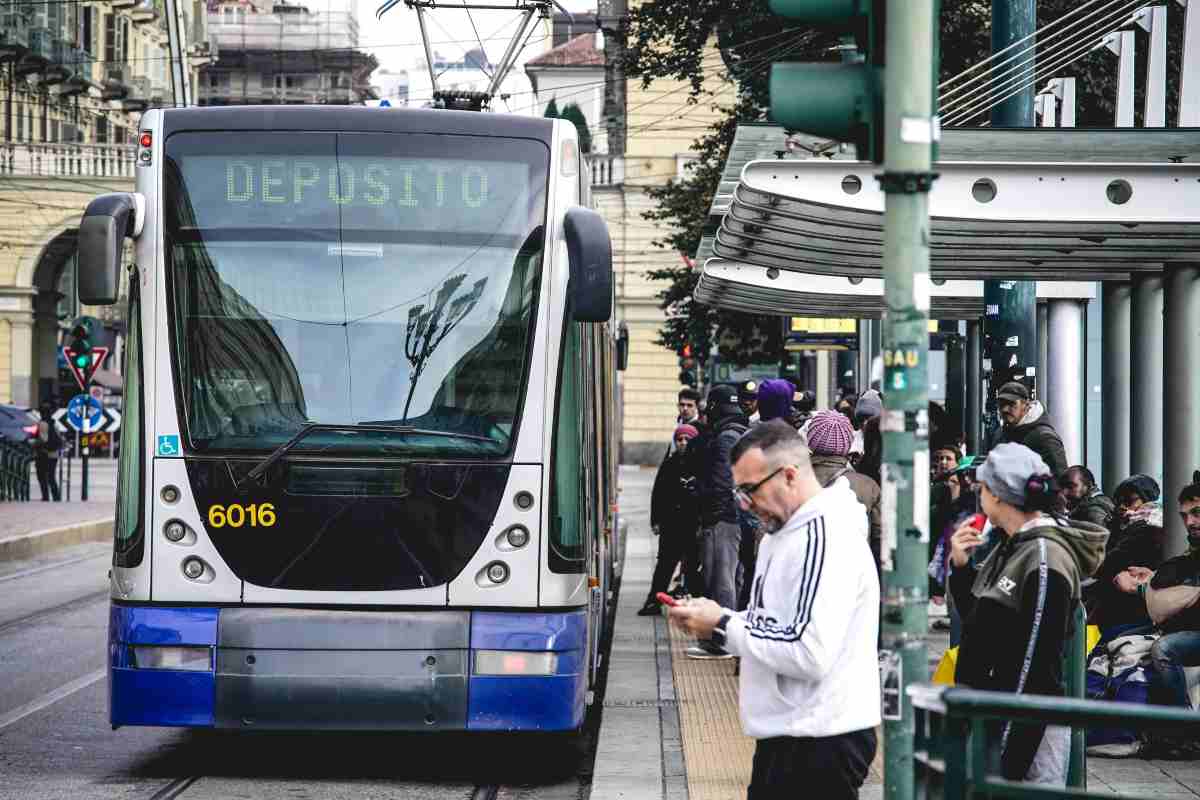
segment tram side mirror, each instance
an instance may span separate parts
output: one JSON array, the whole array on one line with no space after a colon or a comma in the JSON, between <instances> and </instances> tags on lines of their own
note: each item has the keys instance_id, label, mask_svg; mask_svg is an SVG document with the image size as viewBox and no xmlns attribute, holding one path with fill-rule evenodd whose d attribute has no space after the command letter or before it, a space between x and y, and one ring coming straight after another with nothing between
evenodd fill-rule
<instances>
[{"instance_id":1,"label":"tram side mirror","mask_svg":"<svg viewBox=\"0 0 1200 800\"><path fill-rule=\"evenodd\" d=\"M120 279L120 271L125 238L140 236L145 217L145 200L143 195L134 193L113 193L99 196L88 204L81 221L78 234L78 295L81 303L87 305L111 305L117 301Z\"/></svg>"},{"instance_id":2,"label":"tram side mirror","mask_svg":"<svg viewBox=\"0 0 1200 800\"><path fill-rule=\"evenodd\" d=\"M606 224L598 213L584 207L573 207L567 211L564 223L564 232L567 246L569 266L568 299L571 316L577 322L606 322L611 318L613 306L613 278L611 242Z\"/></svg>"}]
</instances>

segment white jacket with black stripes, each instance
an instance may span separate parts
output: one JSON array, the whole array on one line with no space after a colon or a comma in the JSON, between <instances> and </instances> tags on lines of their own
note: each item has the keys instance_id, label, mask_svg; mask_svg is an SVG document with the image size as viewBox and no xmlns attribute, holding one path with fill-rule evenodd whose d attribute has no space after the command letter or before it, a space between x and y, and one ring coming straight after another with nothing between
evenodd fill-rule
<instances>
[{"instance_id":1,"label":"white jacket with black stripes","mask_svg":"<svg viewBox=\"0 0 1200 800\"><path fill-rule=\"evenodd\" d=\"M726 648L742 659L740 671L740 714L744 732L751 737L826 737L874 727L881 722L877 643L880 595L878 578L866 534L867 516L845 478L840 478L796 511L779 531L763 538L760 547L749 609L731 617L725 629Z\"/></svg>"}]
</instances>

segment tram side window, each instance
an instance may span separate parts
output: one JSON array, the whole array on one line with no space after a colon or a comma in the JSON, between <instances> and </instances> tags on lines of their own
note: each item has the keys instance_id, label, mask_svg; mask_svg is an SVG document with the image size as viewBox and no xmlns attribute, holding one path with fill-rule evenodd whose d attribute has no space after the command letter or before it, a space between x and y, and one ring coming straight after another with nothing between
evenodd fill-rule
<instances>
[{"instance_id":1,"label":"tram side window","mask_svg":"<svg viewBox=\"0 0 1200 800\"><path fill-rule=\"evenodd\" d=\"M549 566L553 572L575 573L584 571L584 511L581 495L584 488L583 458L582 409L580 386L581 326L577 323L568 323L560 360L559 386L551 471L553 483L551 490Z\"/></svg>"},{"instance_id":2,"label":"tram side window","mask_svg":"<svg viewBox=\"0 0 1200 800\"><path fill-rule=\"evenodd\" d=\"M123 399L123 415L120 446L117 516L115 531L114 566L135 567L141 563L144 549L143 498L144 451L143 440L143 398L142 337L137 281L131 281Z\"/></svg>"}]
</instances>

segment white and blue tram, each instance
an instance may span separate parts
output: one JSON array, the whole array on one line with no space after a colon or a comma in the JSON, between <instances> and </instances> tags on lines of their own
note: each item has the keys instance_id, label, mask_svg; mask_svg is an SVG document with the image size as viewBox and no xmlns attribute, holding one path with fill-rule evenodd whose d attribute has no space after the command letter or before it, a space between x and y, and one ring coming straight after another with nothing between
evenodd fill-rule
<instances>
[{"instance_id":1,"label":"white and blue tram","mask_svg":"<svg viewBox=\"0 0 1200 800\"><path fill-rule=\"evenodd\" d=\"M588 181L571 123L451 111L282 106L151 110L141 119L135 192L97 197L80 222L78 290L83 304L113 304L128 291L128 332L108 655L111 724L221 728L566 731L580 727L596 672L619 530L616 520L613 289L610 240L604 222L588 206ZM133 264L122 254L132 238Z\"/></svg>"}]
</instances>

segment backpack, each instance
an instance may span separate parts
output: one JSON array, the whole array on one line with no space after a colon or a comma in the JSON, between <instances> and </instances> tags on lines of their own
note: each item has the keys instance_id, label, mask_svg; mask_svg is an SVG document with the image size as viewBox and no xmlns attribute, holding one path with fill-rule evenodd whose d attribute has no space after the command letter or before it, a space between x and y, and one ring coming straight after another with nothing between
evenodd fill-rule
<instances>
[{"instance_id":1,"label":"backpack","mask_svg":"<svg viewBox=\"0 0 1200 800\"><path fill-rule=\"evenodd\" d=\"M1089 654L1086 678L1086 698L1091 699L1124 702L1146 705L1150 703L1149 693L1151 672L1153 668L1150 651L1158 636L1145 634L1133 634L1098 643ZM1086 742L1088 754L1100 756L1124 756L1136 754L1140 738L1138 731L1129 728L1088 728Z\"/></svg>"},{"instance_id":2,"label":"backpack","mask_svg":"<svg viewBox=\"0 0 1200 800\"><path fill-rule=\"evenodd\" d=\"M37 444L38 448L48 453L57 454L63 445L61 437L57 430L56 423L52 420L44 420L38 424Z\"/></svg>"}]
</instances>

